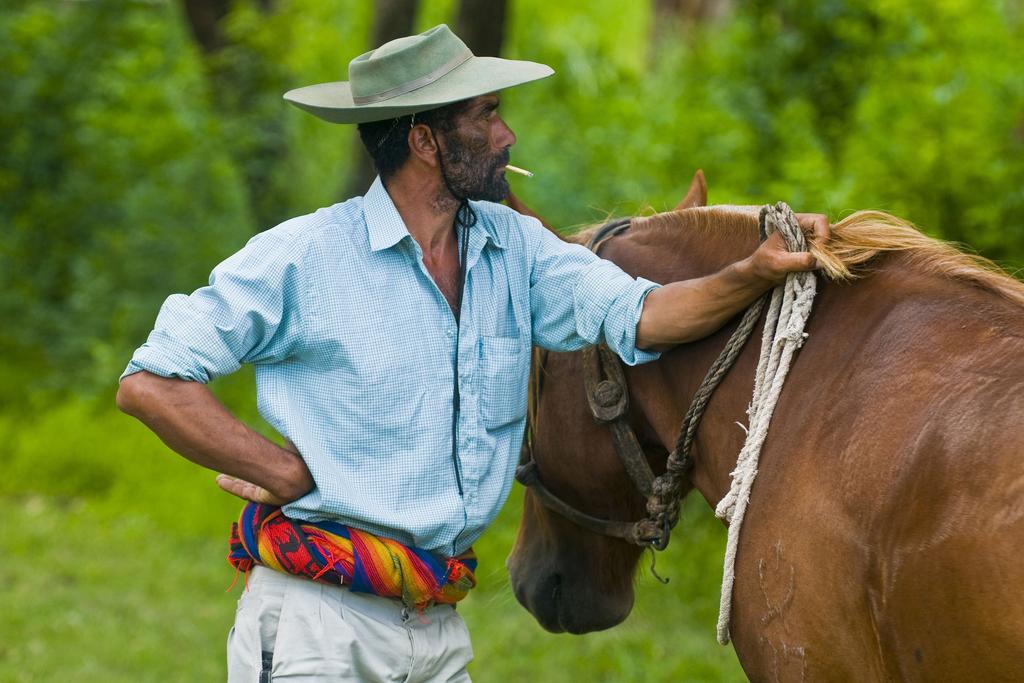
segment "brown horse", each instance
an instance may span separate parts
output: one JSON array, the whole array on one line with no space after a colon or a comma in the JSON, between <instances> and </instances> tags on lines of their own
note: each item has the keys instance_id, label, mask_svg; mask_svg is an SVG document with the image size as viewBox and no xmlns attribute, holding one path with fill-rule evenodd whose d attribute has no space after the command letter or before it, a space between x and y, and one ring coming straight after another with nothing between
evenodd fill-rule
<instances>
[{"instance_id":1,"label":"brown horse","mask_svg":"<svg viewBox=\"0 0 1024 683\"><path fill-rule=\"evenodd\" d=\"M731 619L731 636L741 665L752 680L865 681L1024 681L1024 390L1024 286L974 258L919 233L904 221L878 212L860 212L834 225L831 241L816 252L825 269L808 326L809 338L795 359L772 420L740 538ZM625 619L633 605L633 579L641 549L583 529L544 508L528 491L518 538L507 565L516 597L547 630L579 633L609 628ZM556 495L586 513L604 519L631 521L644 516L644 504L616 455L607 429L593 420L584 395L579 354L550 353L546 356L534 432L534 455L542 482ZM757 245L757 216L731 207L703 208L705 195L698 177L682 210L635 220L629 230L605 243L600 252L632 274L663 282L705 276L751 253ZM705 339L677 347L652 364L627 369L632 425L655 472L661 471L694 391L736 323ZM690 482L713 507L725 495L744 434L736 423L745 423L759 344L748 344L711 400L696 437ZM682 526L675 542L686 542Z\"/></svg>"}]
</instances>

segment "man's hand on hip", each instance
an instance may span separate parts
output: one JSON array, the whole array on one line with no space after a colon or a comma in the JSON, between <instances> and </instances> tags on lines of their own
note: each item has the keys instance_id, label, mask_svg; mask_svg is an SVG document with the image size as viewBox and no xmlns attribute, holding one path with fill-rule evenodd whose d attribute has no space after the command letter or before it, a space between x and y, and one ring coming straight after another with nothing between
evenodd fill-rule
<instances>
[{"instance_id":1,"label":"man's hand on hip","mask_svg":"<svg viewBox=\"0 0 1024 683\"><path fill-rule=\"evenodd\" d=\"M278 496L255 484L220 473L216 478L217 485L223 490L245 500L280 507L292 501Z\"/></svg>"},{"instance_id":2,"label":"man's hand on hip","mask_svg":"<svg viewBox=\"0 0 1024 683\"><path fill-rule=\"evenodd\" d=\"M284 450L294 453L296 457L296 465L292 470L296 481L282 482L280 488L280 493L274 493L263 487L239 478L219 473L216 480L217 485L223 490L245 500L280 507L295 500L309 492L314 485L311 475L294 444L285 438Z\"/></svg>"},{"instance_id":3,"label":"man's hand on hip","mask_svg":"<svg viewBox=\"0 0 1024 683\"><path fill-rule=\"evenodd\" d=\"M159 376L142 370L122 380L117 397L118 408L145 423L171 448L189 460L220 473L218 484L225 490L249 500L277 504L293 501L309 492L315 486L312 477L297 449L288 441L282 448L236 419L205 385L197 382Z\"/></svg>"}]
</instances>

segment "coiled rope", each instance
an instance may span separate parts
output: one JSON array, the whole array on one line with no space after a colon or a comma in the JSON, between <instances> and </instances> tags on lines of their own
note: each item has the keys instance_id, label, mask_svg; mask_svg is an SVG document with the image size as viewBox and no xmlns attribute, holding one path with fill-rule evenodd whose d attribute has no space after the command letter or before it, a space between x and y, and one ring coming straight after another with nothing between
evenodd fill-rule
<instances>
[{"instance_id":1,"label":"coiled rope","mask_svg":"<svg viewBox=\"0 0 1024 683\"><path fill-rule=\"evenodd\" d=\"M729 491L716 507L716 515L728 523L727 545L724 560L723 577L717 633L718 642L724 645L730 641L729 628L739 535L756 475L761 449L768 432L769 424L795 353L802 345L807 335L804 330L816 292L816 278L813 272L790 273L784 283L773 291L764 328L752 400L748 409L749 425L745 442L738 457ZM789 252L807 251L806 242L795 215L785 203L779 202L775 206L765 205L760 212L762 235L769 235L777 231L781 233Z\"/></svg>"}]
</instances>

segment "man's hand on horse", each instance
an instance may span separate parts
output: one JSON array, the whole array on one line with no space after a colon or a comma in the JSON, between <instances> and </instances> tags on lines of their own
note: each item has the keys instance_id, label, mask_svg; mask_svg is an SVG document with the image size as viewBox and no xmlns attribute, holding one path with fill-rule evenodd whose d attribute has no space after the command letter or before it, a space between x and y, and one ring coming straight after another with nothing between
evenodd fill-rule
<instances>
[{"instance_id":1,"label":"man's hand on horse","mask_svg":"<svg viewBox=\"0 0 1024 683\"><path fill-rule=\"evenodd\" d=\"M828 241L830 234L830 225L827 216L823 214L803 213L797 213L796 216L799 224L804 234L810 236L813 241L820 245Z\"/></svg>"},{"instance_id":2,"label":"man's hand on horse","mask_svg":"<svg viewBox=\"0 0 1024 683\"><path fill-rule=\"evenodd\" d=\"M794 272L813 270L819 267L817 260L808 252L792 252L788 251L780 233L775 232L751 255L751 264L754 275L764 280L776 284L784 280L789 273ZM830 234L830 226L826 215L819 214L796 214L801 230L819 245L828 241Z\"/></svg>"}]
</instances>

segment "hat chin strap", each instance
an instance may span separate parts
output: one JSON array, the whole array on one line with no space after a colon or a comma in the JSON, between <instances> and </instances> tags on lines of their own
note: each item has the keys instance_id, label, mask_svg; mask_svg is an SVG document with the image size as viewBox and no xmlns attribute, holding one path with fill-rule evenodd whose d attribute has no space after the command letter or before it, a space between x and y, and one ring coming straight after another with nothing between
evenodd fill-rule
<instances>
[{"instance_id":1,"label":"hat chin strap","mask_svg":"<svg viewBox=\"0 0 1024 683\"><path fill-rule=\"evenodd\" d=\"M477 215L469 203L469 199L456 191L453 187L444 164L443 155L438 135L433 128L428 125L428 127L438 143L437 148L437 158L443 181L449 193L455 200L459 202L459 206L456 212L455 223L467 228L476 224L477 220Z\"/></svg>"}]
</instances>

